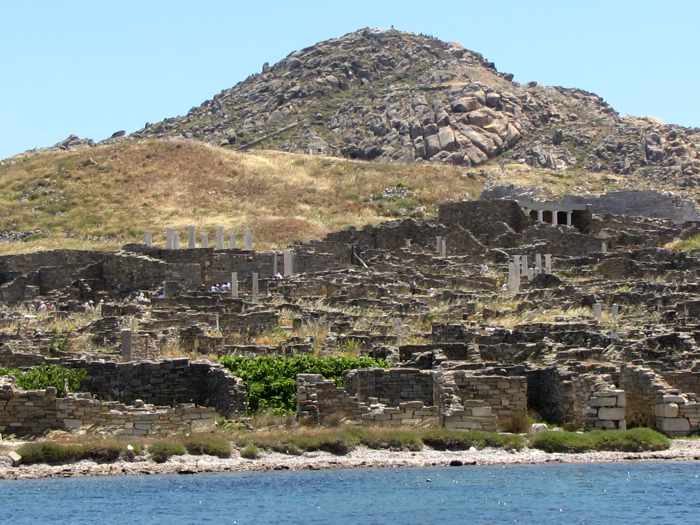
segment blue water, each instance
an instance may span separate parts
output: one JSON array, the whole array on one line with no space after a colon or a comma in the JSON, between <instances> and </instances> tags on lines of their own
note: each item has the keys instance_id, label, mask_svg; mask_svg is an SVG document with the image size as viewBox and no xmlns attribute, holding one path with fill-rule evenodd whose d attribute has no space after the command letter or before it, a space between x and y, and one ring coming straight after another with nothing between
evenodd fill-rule
<instances>
[{"instance_id":1,"label":"blue water","mask_svg":"<svg viewBox=\"0 0 700 525\"><path fill-rule=\"evenodd\" d=\"M349 524L368 523L383 524L480 523L595 524L631 523L635 525L700 523L700 464L686 463L656 464L516 466L502 467L465 467L388 470L352 470L139 477L93 478L0 482L0 524L149 524L156 523L179 524L219 523L242 524Z\"/></svg>"}]
</instances>

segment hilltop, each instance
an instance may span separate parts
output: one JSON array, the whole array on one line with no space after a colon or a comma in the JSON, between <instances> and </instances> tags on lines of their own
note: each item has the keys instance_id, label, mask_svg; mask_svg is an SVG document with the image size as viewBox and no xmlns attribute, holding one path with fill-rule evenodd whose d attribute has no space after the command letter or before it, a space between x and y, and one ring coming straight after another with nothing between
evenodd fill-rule
<instances>
[{"instance_id":1,"label":"hilltop","mask_svg":"<svg viewBox=\"0 0 700 525\"><path fill-rule=\"evenodd\" d=\"M389 30L364 29L293 52L286 58L207 100L181 117L164 119L133 134L137 137L187 137L234 149L258 148L396 162L430 161L466 166L482 165L492 159L525 163L538 168L573 169L629 175L634 173L657 182L672 182L682 187L694 187L700 170L700 130L665 124L650 118L622 117L599 96L584 90L516 83L510 74L498 72L495 65L476 52L427 36Z\"/></svg>"}]
</instances>

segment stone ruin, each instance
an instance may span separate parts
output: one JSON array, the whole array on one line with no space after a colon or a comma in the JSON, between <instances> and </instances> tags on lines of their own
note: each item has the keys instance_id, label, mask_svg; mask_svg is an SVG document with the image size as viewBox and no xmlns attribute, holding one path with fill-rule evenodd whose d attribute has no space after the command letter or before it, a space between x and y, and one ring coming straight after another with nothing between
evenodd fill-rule
<instances>
[{"instance_id":1,"label":"stone ruin","mask_svg":"<svg viewBox=\"0 0 700 525\"><path fill-rule=\"evenodd\" d=\"M255 251L249 230L242 237L243 248L236 248L236 237L218 227L213 237L188 227L182 244L177 229L167 229L164 246L156 246L152 233L114 253L62 250L0 257L0 367L27 367L51 363L88 370L85 392L58 398L53 390L24 392L9 378L2 379L0 425L4 432L34 434L51 429L104 431L148 435L209 426L217 416L235 417L246 413L246 385L210 360L222 355L265 355L330 354L340 351L386 359L391 368L350 370L342 387L319 375L303 374L297 378L297 414L300 420L321 424L342 419L362 424L443 426L447 428L522 431L533 413L548 422L580 428L622 429L640 424L674 436L700 431L700 321L700 260L695 254L670 251L662 246L697 230L697 224L625 215L598 215L588 207L509 200L445 202L435 220L406 219L335 232L321 240L297 244L283 251ZM89 320L61 340L45 326L81 317Z\"/></svg>"}]
</instances>

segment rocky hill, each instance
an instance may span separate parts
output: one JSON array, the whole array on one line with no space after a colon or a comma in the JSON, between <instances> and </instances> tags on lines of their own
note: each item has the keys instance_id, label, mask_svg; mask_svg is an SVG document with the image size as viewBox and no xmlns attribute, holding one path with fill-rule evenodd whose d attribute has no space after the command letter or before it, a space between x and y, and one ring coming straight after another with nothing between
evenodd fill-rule
<instances>
[{"instance_id":1,"label":"rocky hill","mask_svg":"<svg viewBox=\"0 0 700 525\"><path fill-rule=\"evenodd\" d=\"M512 75L497 71L493 63L455 43L447 43L431 37L390 30L364 29L297 51L233 87L223 91L181 117L167 119L136 132L135 137L163 137L182 136L236 149L262 148L340 156L356 159L409 162L428 161L475 167L495 158L551 169L579 168L589 171L633 174L682 187L695 186L700 169L700 130L662 124L655 119L622 117L599 96L582 90L515 83Z\"/></svg>"}]
</instances>

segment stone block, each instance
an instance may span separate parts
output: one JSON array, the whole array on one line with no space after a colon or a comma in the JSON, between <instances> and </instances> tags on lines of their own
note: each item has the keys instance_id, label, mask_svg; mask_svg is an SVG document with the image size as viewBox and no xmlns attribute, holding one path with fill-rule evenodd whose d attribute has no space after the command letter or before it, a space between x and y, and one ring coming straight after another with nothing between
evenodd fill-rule
<instances>
[{"instance_id":1,"label":"stone block","mask_svg":"<svg viewBox=\"0 0 700 525\"><path fill-rule=\"evenodd\" d=\"M679 408L678 404L674 403L667 403L663 404L657 404L655 407L655 416L663 418L676 418L679 413Z\"/></svg>"},{"instance_id":2,"label":"stone block","mask_svg":"<svg viewBox=\"0 0 700 525\"><path fill-rule=\"evenodd\" d=\"M478 417L482 417L491 416L492 414L492 410L490 406L484 406L482 407L475 407L471 408L471 412L473 416Z\"/></svg>"},{"instance_id":3,"label":"stone block","mask_svg":"<svg viewBox=\"0 0 700 525\"><path fill-rule=\"evenodd\" d=\"M20 466L22 458L18 453L14 451L11 451L6 454L10 460L13 467Z\"/></svg>"},{"instance_id":4,"label":"stone block","mask_svg":"<svg viewBox=\"0 0 700 525\"><path fill-rule=\"evenodd\" d=\"M598 411L598 419L603 420L621 420L625 418L625 408L617 408L601 407Z\"/></svg>"},{"instance_id":5,"label":"stone block","mask_svg":"<svg viewBox=\"0 0 700 525\"><path fill-rule=\"evenodd\" d=\"M615 421L611 420L599 420L595 422L595 426L596 428L607 429L616 429L617 425Z\"/></svg>"},{"instance_id":6,"label":"stone block","mask_svg":"<svg viewBox=\"0 0 700 525\"><path fill-rule=\"evenodd\" d=\"M76 430L81 428L82 424L81 420L77 419L64 419L63 423L66 429L67 430L71 431Z\"/></svg>"},{"instance_id":7,"label":"stone block","mask_svg":"<svg viewBox=\"0 0 700 525\"><path fill-rule=\"evenodd\" d=\"M668 433L688 433L690 430L690 425L688 420L684 418L672 418L659 417L657 420L657 426L660 431Z\"/></svg>"},{"instance_id":8,"label":"stone block","mask_svg":"<svg viewBox=\"0 0 700 525\"><path fill-rule=\"evenodd\" d=\"M674 403L683 404L687 401L684 398L679 395L663 395L661 399L664 403Z\"/></svg>"},{"instance_id":9,"label":"stone block","mask_svg":"<svg viewBox=\"0 0 700 525\"><path fill-rule=\"evenodd\" d=\"M626 395L624 391L623 391L617 395L617 406L620 407L626 407Z\"/></svg>"},{"instance_id":10,"label":"stone block","mask_svg":"<svg viewBox=\"0 0 700 525\"><path fill-rule=\"evenodd\" d=\"M616 395L613 397L594 397L589 400L589 406L594 407L616 407L618 399Z\"/></svg>"}]
</instances>

